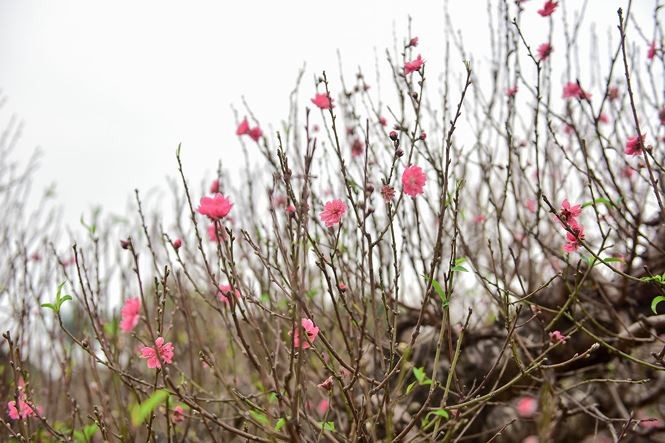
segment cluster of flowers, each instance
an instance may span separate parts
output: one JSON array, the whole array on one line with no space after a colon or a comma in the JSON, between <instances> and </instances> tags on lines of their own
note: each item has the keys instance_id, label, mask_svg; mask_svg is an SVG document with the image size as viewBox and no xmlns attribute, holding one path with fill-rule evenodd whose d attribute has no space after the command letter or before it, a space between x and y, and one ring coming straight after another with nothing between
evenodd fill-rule
<instances>
[{"instance_id":1,"label":"cluster of flowers","mask_svg":"<svg viewBox=\"0 0 665 443\"><path fill-rule=\"evenodd\" d=\"M577 219L581 214L581 205L570 205L569 201L566 199L562 202L562 206L559 212L560 219L569 230L566 231L566 237L567 243L562 247L565 251L570 253L576 251L579 247L583 239L584 241L584 227L578 223Z\"/></svg>"}]
</instances>

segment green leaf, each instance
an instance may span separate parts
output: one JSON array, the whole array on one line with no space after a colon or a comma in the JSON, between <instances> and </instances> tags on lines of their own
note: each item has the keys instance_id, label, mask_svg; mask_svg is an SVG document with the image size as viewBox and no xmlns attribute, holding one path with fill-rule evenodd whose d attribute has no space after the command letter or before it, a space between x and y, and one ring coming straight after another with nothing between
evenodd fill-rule
<instances>
[{"instance_id":1,"label":"green leaf","mask_svg":"<svg viewBox=\"0 0 665 443\"><path fill-rule=\"evenodd\" d=\"M259 411L255 410L250 410L250 415L258 422L262 425L268 425L270 421L267 416L263 413Z\"/></svg>"},{"instance_id":2,"label":"green leaf","mask_svg":"<svg viewBox=\"0 0 665 443\"><path fill-rule=\"evenodd\" d=\"M41 307L50 309L56 312L57 312L55 305L54 305L50 303L45 303L40 305Z\"/></svg>"},{"instance_id":3,"label":"green leaf","mask_svg":"<svg viewBox=\"0 0 665 443\"><path fill-rule=\"evenodd\" d=\"M456 272L468 272L468 270L464 267L460 265L456 265L451 268L451 271Z\"/></svg>"},{"instance_id":4,"label":"green leaf","mask_svg":"<svg viewBox=\"0 0 665 443\"><path fill-rule=\"evenodd\" d=\"M74 431L73 435L76 443L88 443L92 441L92 437L95 435L98 430L98 425L94 423L84 427L81 431Z\"/></svg>"},{"instance_id":5,"label":"green leaf","mask_svg":"<svg viewBox=\"0 0 665 443\"><path fill-rule=\"evenodd\" d=\"M657 296L656 298L655 296L651 303L651 309L654 314L657 314L657 306L660 302L665 301L665 296Z\"/></svg>"},{"instance_id":6,"label":"green leaf","mask_svg":"<svg viewBox=\"0 0 665 443\"><path fill-rule=\"evenodd\" d=\"M118 333L119 325L118 319L114 317L112 320L104 324L103 326L105 333L111 337L115 337Z\"/></svg>"},{"instance_id":7,"label":"green leaf","mask_svg":"<svg viewBox=\"0 0 665 443\"><path fill-rule=\"evenodd\" d=\"M328 422L320 422L319 424L322 430L327 431L335 432L336 430L334 422L330 421Z\"/></svg>"},{"instance_id":8,"label":"green leaf","mask_svg":"<svg viewBox=\"0 0 665 443\"><path fill-rule=\"evenodd\" d=\"M422 384L423 382L426 378L425 371L423 367L417 368L414 367L412 370L415 377L419 384Z\"/></svg>"},{"instance_id":9,"label":"green leaf","mask_svg":"<svg viewBox=\"0 0 665 443\"><path fill-rule=\"evenodd\" d=\"M165 401L169 396L169 391L162 389L156 391L145 401L137 405L134 405L131 411L131 421L133 426L136 427L143 423L148 416L153 412L155 408Z\"/></svg>"},{"instance_id":10,"label":"green leaf","mask_svg":"<svg viewBox=\"0 0 665 443\"><path fill-rule=\"evenodd\" d=\"M466 257L461 257L454 260L454 265L460 265L466 262Z\"/></svg>"},{"instance_id":11,"label":"green leaf","mask_svg":"<svg viewBox=\"0 0 665 443\"><path fill-rule=\"evenodd\" d=\"M283 418L283 417L279 419L275 425L274 430L277 431L281 430L281 429L286 423L286 418Z\"/></svg>"},{"instance_id":12,"label":"green leaf","mask_svg":"<svg viewBox=\"0 0 665 443\"><path fill-rule=\"evenodd\" d=\"M406 389L405 394L409 394L411 390L412 390L416 383L415 381L408 385Z\"/></svg>"},{"instance_id":13,"label":"green leaf","mask_svg":"<svg viewBox=\"0 0 665 443\"><path fill-rule=\"evenodd\" d=\"M445 292L440 284L436 279L432 278L431 280L432 286L439 297L442 303L442 305L445 309L447 307L449 302L448 301ZM429 277L425 276L426 280Z\"/></svg>"},{"instance_id":14,"label":"green leaf","mask_svg":"<svg viewBox=\"0 0 665 443\"><path fill-rule=\"evenodd\" d=\"M449 418L449 413L444 409L438 409L431 411L425 416L428 417L432 415L438 416L447 419Z\"/></svg>"},{"instance_id":15,"label":"green leaf","mask_svg":"<svg viewBox=\"0 0 665 443\"><path fill-rule=\"evenodd\" d=\"M597 198L595 200L583 203L580 208L584 208L598 204L604 204L608 206L613 207L614 205L609 199L603 197Z\"/></svg>"}]
</instances>

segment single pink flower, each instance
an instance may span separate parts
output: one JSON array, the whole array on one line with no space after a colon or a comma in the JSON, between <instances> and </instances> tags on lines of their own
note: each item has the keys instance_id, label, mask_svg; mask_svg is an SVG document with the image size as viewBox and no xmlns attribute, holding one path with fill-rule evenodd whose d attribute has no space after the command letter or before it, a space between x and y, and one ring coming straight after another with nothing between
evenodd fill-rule
<instances>
[{"instance_id":1,"label":"single pink flower","mask_svg":"<svg viewBox=\"0 0 665 443\"><path fill-rule=\"evenodd\" d=\"M384 201L389 202L393 200L395 196L395 191L393 187L387 184L383 184L381 191L382 198L383 196Z\"/></svg>"},{"instance_id":2,"label":"single pink flower","mask_svg":"<svg viewBox=\"0 0 665 443\"><path fill-rule=\"evenodd\" d=\"M307 337L307 340L301 342L300 335L300 329L296 327L293 333L293 344L295 348L309 349L316 338L319 332L319 328L315 326L312 320L305 318L301 318L301 325L303 330L304 330Z\"/></svg>"},{"instance_id":3,"label":"single pink flower","mask_svg":"<svg viewBox=\"0 0 665 443\"><path fill-rule=\"evenodd\" d=\"M549 16L554 12L558 5L558 3L554 1L548 0L544 4L542 9L538 10L538 14L544 17L548 17Z\"/></svg>"},{"instance_id":4,"label":"single pink flower","mask_svg":"<svg viewBox=\"0 0 665 443\"><path fill-rule=\"evenodd\" d=\"M519 416L525 418L530 418L534 416L537 411L538 407L538 402L536 398L529 396L523 396L518 399L516 405L516 410Z\"/></svg>"},{"instance_id":5,"label":"single pink flower","mask_svg":"<svg viewBox=\"0 0 665 443\"><path fill-rule=\"evenodd\" d=\"M612 101L616 100L619 96L619 91L618 87L614 86L613 86L609 88L608 93L608 98L611 102Z\"/></svg>"},{"instance_id":6,"label":"single pink flower","mask_svg":"<svg viewBox=\"0 0 665 443\"><path fill-rule=\"evenodd\" d=\"M320 416L324 416L325 414L328 410L330 406L329 401L328 399L323 399L318 403L317 408L317 412L318 412Z\"/></svg>"},{"instance_id":7,"label":"single pink flower","mask_svg":"<svg viewBox=\"0 0 665 443\"><path fill-rule=\"evenodd\" d=\"M424 131L422 131L420 136L420 140L425 141L427 136L426 132Z\"/></svg>"},{"instance_id":8,"label":"single pink flower","mask_svg":"<svg viewBox=\"0 0 665 443\"><path fill-rule=\"evenodd\" d=\"M165 343L164 337L158 337L155 341L155 348L146 346L140 349L141 358L147 359L147 365L149 369L161 368L163 362L167 364L171 364L174 356L174 347L171 342Z\"/></svg>"},{"instance_id":9,"label":"single pink flower","mask_svg":"<svg viewBox=\"0 0 665 443\"><path fill-rule=\"evenodd\" d=\"M564 199L561 206L559 213L561 219L565 222L573 223L576 222L576 218L581 215L581 205L575 205L571 206L568 200Z\"/></svg>"},{"instance_id":10,"label":"single pink flower","mask_svg":"<svg viewBox=\"0 0 665 443\"><path fill-rule=\"evenodd\" d=\"M352 157L358 157L362 155L364 151L364 143L359 139L355 139L352 144Z\"/></svg>"},{"instance_id":11,"label":"single pink flower","mask_svg":"<svg viewBox=\"0 0 665 443\"><path fill-rule=\"evenodd\" d=\"M537 204L536 200L532 199L527 199L525 206L526 206L527 210L533 213L535 213L537 210Z\"/></svg>"},{"instance_id":12,"label":"single pink flower","mask_svg":"<svg viewBox=\"0 0 665 443\"><path fill-rule=\"evenodd\" d=\"M626 166L622 168L621 172L621 176L624 178L628 179L632 178L635 172L635 171L632 167L628 166Z\"/></svg>"},{"instance_id":13,"label":"single pink flower","mask_svg":"<svg viewBox=\"0 0 665 443\"><path fill-rule=\"evenodd\" d=\"M219 289L217 293L217 295L220 301L229 304L229 300L228 296L232 295L231 294L231 286L227 284L222 284L224 285L219 285ZM234 292L236 300L242 296L237 288Z\"/></svg>"},{"instance_id":14,"label":"single pink flower","mask_svg":"<svg viewBox=\"0 0 665 443\"><path fill-rule=\"evenodd\" d=\"M326 227L331 227L334 225L339 223L342 217L345 213L347 209L346 205L341 199L337 199L328 202L324 205L324 209L320 213L320 220L325 223Z\"/></svg>"},{"instance_id":15,"label":"single pink flower","mask_svg":"<svg viewBox=\"0 0 665 443\"><path fill-rule=\"evenodd\" d=\"M419 38L417 36L410 39L409 44L408 46L413 47L417 47L419 42Z\"/></svg>"},{"instance_id":16,"label":"single pink flower","mask_svg":"<svg viewBox=\"0 0 665 443\"><path fill-rule=\"evenodd\" d=\"M403 68L404 70L404 74L407 75L420 70L424 64L424 60L422 58L420 54L419 54L416 59L413 60L405 63Z\"/></svg>"},{"instance_id":17,"label":"single pink flower","mask_svg":"<svg viewBox=\"0 0 665 443\"><path fill-rule=\"evenodd\" d=\"M626 143L624 153L628 155L634 156L642 154L644 147L644 143L645 133L640 136L636 135L632 137L629 137Z\"/></svg>"},{"instance_id":18,"label":"single pink flower","mask_svg":"<svg viewBox=\"0 0 665 443\"><path fill-rule=\"evenodd\" d=\"M647 58L650 60L653 60L654 56L655 58L656 50L656 42L654 41L653 40L649 47L647 54Z\"/></svg>"},{"instance_id":19,"label":"single pink flower","mask_svg":"<svg viewBox=\"0 0 665 443\"><path fill-rule=\"evenodd\" d=\"M173 423L179 423L183 422L185 418L184 415L184 409L180 406L179 405L174 407L172 414L172 419Z\"/></svg>"},{"instance_id":20,"label":"single pink flower","mask_svg":"<svg viewBox=\"0 0 665 443\"><path fill-rule=\"evenodd\" d=\"M567 252L571 253L579 249L582 240L584 240L584 227L578 224L573 220L569 221L569 225L573 233L566 231L566 236L567 242L564 246L563 249Z\"/></svg>"},{"instance_id":21,"label":"single pink flower","mask_svg":"<svg viewBox=\"0 0 665 443\"><path fill-rule=\"evenodd\" d=\"M120 328L125 332L131 332L137 325L140 319L141 302L138 297L134 297L126 300L121 310L121 317Z\"/></svg>"},{"instance_id":22,"label":"single pink flower","mask_svg":"<svg viewBox=\"0 0 665 443\"><path fill-rule=\"evenodd\" d=\"M486 221L486 216L482 214L479 214L474 217L473 222L476 224L481 224Z\"/></svg>"},{"instance_id":23,"label":"single pink flower","mask_svg":"<svg viewBox=\"0 0 665 443\"><path fill-rule=\"evenodd\" d=\"M411 165L405 169L402 175L402 184L404 193L412 197L416 197L424 192L423 189L427 179L425 174L419 166L415 165Z\"/></svg>"},{"instance_id":24,"label":"single pink flower","mask_svg":"<svg viewBox=\"0 0 665 443\"><path fill-rule=\"evenodd\" d=\"M568 82L563 89L563 98L566 99L576 98L583 99L591 99L591 94L585 91L575 82Z\"/></svg>"},{"instance_id":25,"label":"single pink flower","mask_svg":"<svg viewBox=\"0 0 665 443\"><path fill-rule=\"evenodd\" d=\"M565 124L563 128L566 135L570 135L574 134L575 130L575 128L574 126L569 124Z\"/></svg>"},{"instance_id":26,"label":"single pink flower","mask_svg":"<svg viewBox=\"0 0 665 443\"><path fill-rule=\"evenodd\" d=\"M209 190L211 194L215 194L219 193L220 185L219 180L216 179L211 182L210 188Z\"/></svg>"},{"instance_id":27,"label":"single pink flower","mask_svg":"<svg viewBox=\"0 0 665 443\"><path fill-rule=\"evenodd\" d=\"M257 126L249 130L248 134L250 138L256 142L258 142L261 137L262 137L263 133L261 129Z\"/></svg>"},{"instance_id":28,"label":"single pink flower","mask_svg":"<svg viewBox=\"0 0 665 443\"><path fill-rule=\"evenodd\" d=\"M333 101L328 94L324 93L317 93L314 98L311 99L311 102L319 108L322 109L332 109L334 106Z\"/></svg>"},{"instance_id":29,"label":"single pink flower","mask_svg":"<svg viewBox=\"0 0 665 443\"><path fill-rule=\"evenodd\" d=\"M509 97L514 97L518 91L518 87L517 86L513 86L506 89L506 95Z\"/></svg>"},{"instance_id":30,"label":"single pink flower","mask_svg":"<svg viewBox=\"0 0 665 443\"><path fill-rule=\"evenodd\" d=\"M317 385L317 387L326 391L331 391L333 387L334 383L332 375L331 377L330 375L327 379Z\"/></svg>"},{"instance_id":31,"label":"single pink flower","mask_svg":"<svg viewBox=\"0 0 665 443\"><path fill-rule=\"evenodd\" d=\"M286 208L286 212L290 214L296 213L295 212L296 209L294 205L288 205Z\"/></svg>"},{"instance_id":32,"label":"single pink flower","mask_svg":"<svg viewBox=\"0 0 665 443\"><path fill-rule=\"evenodd\" d=\"M554 343L563 343L565 344L569 337L568 336L564 336L559 330L555 330L549 333L550 342Z\"/></svg>"},{"instance_id":33,"label":"single pink flower","mask_svg":"<svg viewBox=\"0 0 665 443\"><path fill-rule=\"evenodd\" d=\"M537 51L539 60L542 61L546 60L550 55L552 53L553 49L549 42L545 42L538 47Z\"/></svg>"},{"instance_id":34,"label":"single pink flower","mask_svg":"<svg viewBox=\"0 0 665 443\"><path fill-rule=\"evenodd\" d=\"M174 240L172 245L174 249L179 250L182 245L182 241L181 239L178 239Z\"/></svg>"},{"instance_id":35,"label":"single pink flower","mask_svg":"<svg viewBox=\"0 0 665 443\"><path fill-rule=\"evenodd\" d=\"M249 124L247 118L244 118L238 126L236 130L236 135L240 136L243 135L248 134L249 130Z\"/></svg>"},{"instance_id":36,"label":"single pink flower","mask_svg":"<svg viewBox=\"0 0 665 443\"><path fill-rule=\"evenodd\" d=\"M200 200L200 204L198 210L200 214L207 216L212 220L218 220L224 218L230 211L233 205L229 199L221 194L216 194L211 197L202 197Z\"/></svg>"},{"instance_id":37,"label":"single pink flower","mask_svg":"<svg viewBox=\"0 0 665 443\"><path fill-rule=\"evenodd\" d=\"M379 122L383 127L387 126L387 119L385 117L381 116L380 118L379 116Z\"/></svg>"}]
</instances>

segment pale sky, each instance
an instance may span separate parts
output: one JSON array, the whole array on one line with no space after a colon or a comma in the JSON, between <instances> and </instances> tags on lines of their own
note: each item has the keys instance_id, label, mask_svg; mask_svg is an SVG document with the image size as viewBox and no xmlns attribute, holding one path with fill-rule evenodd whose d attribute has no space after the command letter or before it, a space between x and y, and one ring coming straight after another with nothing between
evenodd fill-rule
<instances>
[{"instance_id":1,"label":"pale sky","mask_svg":"<svg viewBox=\"0 0 665 443\"><path fill-rule=\"evenodd\" d=\"M394 30L400 39L406 36L408 15L413 18L413 33L421 38L419 50L427 61L430 74L443 67L444 2L435 0L388 1L384 0L192 1L114 1L69 0L53 2L30 0L0 0L0 88L9 100L0 112L0 124L15 112L26 124L20 150L25 155L38 145L44 151L43 161L35 176L38 189L56 181L59 201L63 204L65 221L73 225L92 205L101 205L109 212L122 213L135 187L144 192L155 187L166 187L165 176L176 176L174 149L182 141L185 164L193 182L211 176L219 157L227 167L238 163L239 153L231 104L239 108L244 95L267 130L270 123L276 127L288 114L288 98L300 67L307 62L300 103L305 107L314 93L313 76L325 69L336 79L338 72L336 50L341 50L346 76L350 78L361 65L366 72L374 72L375 55L386 73L385 48L392 47ZM473 69L481 69L489 54L485 0L450 0L449 9L476 61ZM614 0L589 0L588 14L602 38L617 28L616 9L628 3ZM546 40L546 23L536 12L545 0L530 0L525 3L524 32L535 46ZM640 0L634 3L635 12L649 27L654 0ZM567 0L569 8L580 7L582 0ZM588 26L580 38L588 40ZM387 80L383 87L391 92Z\"/></svg>"}]
</instances>

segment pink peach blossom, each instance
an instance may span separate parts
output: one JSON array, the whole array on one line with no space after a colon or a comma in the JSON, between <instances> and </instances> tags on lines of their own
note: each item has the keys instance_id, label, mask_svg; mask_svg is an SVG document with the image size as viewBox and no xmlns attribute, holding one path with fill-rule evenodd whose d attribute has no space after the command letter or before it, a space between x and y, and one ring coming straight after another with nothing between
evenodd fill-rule
<instances>
[{"instance_id":1,"label":"pink peach blossom","mask_svg":"<svg viewBox=\"0 0 665 443\"><path fill-rule=\"evenodd\" d=\"M628 138L625 147L624 153L628 155L634 156L642 154L644 146L645 133L640 136L636 135Z\"/></svg>"},{"instance_id":2,"label":"pink peach blossom","mask_svg":"<svg viewBox=\"0 0 665 443\"><path fill-rule=\"evenodd\" d=\"M537 50L539 60L542 61L546 60L550 55L552 53L553 49L549 42L545 42L540 45Z\"/></svg>"},{"instance_id":3,"label":"pink peach blossom","mask_svg":"<svg viewBox=\"0 0 665 443\"><path fill-rule=\"evenodd\" d=\"M145 346L140 349L140 357L147 360L147 365L149 369L161 368L163 362L166 364L171 364L174 356L174 347L171 342L164 343L165 339L162 337L158 337L155 341L155 348L151 347Z\"/></svg>"},{"instance_id":4,"label":"pink peach blossom","mask_svg":"<svg viewBox=\"0 0 665 443\"><path fill-rule=\"evenodd\" d=\"M561 219L565 222L569 222L571 223L576 222L576 218L581 215L581 205L573 205L571 206L570 202L566 199L564 199L561 206L559 213Z\"/></svg>"},{"instance_id":5,"label":"pink peach blossom","mask_svg":"<svg viewBox=\"0 0 665 443\"><path fill-rule=\"evenodd\" d=\"M554 12L558 5L558 3L554 1L549 0L547 1L546 1L542 8L543 9L537 10L538 14L544 17L548 17L549 16Z\"/></svg>"},{"instance_id":6,"label":"pink peach blossom","mask_svg":"<svg viewBox=\"0 0 665 443\"><path fill-rule=\"evenodd\" d=\"M184 409L180 406L179 405L174 407L172 414L172 419L173 423L180 423L184 421L185 420L184 413Z\"/></svg>"},{"instance_id":7,"label":"pink peach blossom","mask_svg":"<svg viewBox=\"0 0 665 443\"><path fill-rule=\"evenodd\" d=\"M514 97L518 91L518 87L517 86L513 86L506 89L506 95L509 97Z\"/></svg>"},{"instance_id":8,"label":"pink peach blossom","mask_svg":"<svg viewBox=\"0 0 665 443\"><path fill-rule=\"evenodd\" d=\"M240 136L243 135L248 134L249 130L249 124L247 118L244 118L238 126L236 130L236 135Z\"/></svg>"},{"instance_id":9,"label":"pink peach blossom","mask_svg":"<svg viewBox=\"0 0 665 443\"><path fill-rule=\"evenodd\" d=\"M229 199L221 194L216 194L211 197L202 197L200 200L200 204L198 210L200 214L207 216L212 220L219 220L228 215L233 205Z\"/></svg>"},{"instance_id":10,"label":"pink peach blossom","mask_svg":"<svg viewBox=\"0 0 665 443\"><path fill-rule=\"evenodd\" d=\"M424 64L424 60L422 58L420 54L419 54L415 60L409 61L405 63L403 68L404 70L404 74L407 75L420 70Z\"/></svg>"},{"instance_id":11,"label":"pink peach blossom","mask_svg":"<svg viewBox=\"0 0 665 443\"><path fill-rule=\"evenodd\" d=\"M129 332L133 330L137 325L140 319L141 300L137 297L133 297L126 300L121 310L121 317L120 328L125 332Z\"/></svg>"},{"instance_id":12,"label":"pink peach blossom","mask_svg":"<svg viewBox=\"0 0 665 443\"><path fill-rule=\"evenodd\" d=\"M317 385L318 388L328 391L332 390L334 384L332 375L331 377L330 375L329 377Z\"/></svg>"},{"instance_id":13,"label":"pink peach blossom","mask_svg":"<svg viewBox=\"0 0 665 443\"><path fill-rule=\"evenodd\" d=\"M412 197L416 197L424 192L423 189L427 179L425 174L419 166L415 165L411 165L404 169L402 176L402 184L404 193Z\"/></svg>"},{"instance_id":14,"label":"pink peach blossom","mask_svg":"<svg viewBox=\"0 0 665 443\"><path fill-rule=\"evenodd\" d=\"M316 338L319 332L319 328L315 326L312 320L305 318L301 318L301 325L303 330L304 330L308 340L301 341L300 336L300 328L294 328L293 337L293 344L295 348L309 349Z\"/></svg>"},{"instance_id":15,"label":"pink peach blossom","mask_svg":"<svg viewBox=\"0 0 665 443\"><path fill-rule=\"evenodd\" d=\"M257 126L258 127L251 128L247 134L248 134L250 138L256 142L258 142L261 137L262 137L263 133L261 129Z\"/></svg>"},{"instance_id":16,"label":"pink peach blossom","mask_svg":"<svg viewBox=\"0 0 665 443\"><path fill-rule=\"evenodd\" d=\"M338 199L327 202L324 206L324 210L320 212L320 217L321 221L325 223L326 227L331 227L336 224L340 223L341 218L346 213L347 207L345 203L341 199Z\"/></svg>"},{"instance_id":17,"label":"pink peach blossom","mask_svg":"<svg viewBox=\"0 0 665 443\"><path fill-rule=\"evenodd\" d=\"M519 416L525 418L529 418L534 416L537 411L538 407L538 402L536 398L529 396L523 396L518 399L516 405L516 410Z\"/></svg>"},{"instance_id":18,"label":"pink peach blossom","mask_svg":"<svg viewBox=\"0 0 665 443\"><path fill-rule=\"evenodd\" d=\"M324 416L326 412L327 412L330 406L329 400L327 399L322 399L318 404L316 409L319 414L319 415Z\"/></svg>"},{"instance_id":19,"label":"pink peach blossom","mask_svg":"<svg viewBox=\"0 0 665 443\"><path fill-rule=\"evenodd\" d=\"M574 82L569 82L564 86L562 95L564 99L578 98L581 99L591 99L591 94L583 90L578 83Z\"/></svg>"},{"instance_id":20,"label":"pink peach blossom","mask_svg":"<svg viewBox=\"0 0 665 443\"><path fill-rule=\"evenodd\" d=\"M559 330L555 330L549 333L550 342L554 343L566 343L569 337L568 336L564 336Z\"/></svg>"},{"instance_id":21,"label":"pink peach blossom","mask_svg":"<svg viewBox=\"0 0 665 443\"><path fill-rule=\"evenodd\" d=\"M652 61L655 56L656 52L656 42L654 41L652 41L648 49L647 56L648 59Z\"/></svg>"},{"instance_id":22,"label":"pink peach blossom","mask_svg":"<svg viewBox=\"0 0 665 443\"><path fill-rule=\"evenodd\" d=\"M322 109L332 109L334 106L333 101L328 94L324 93L317 93L314 98L311 99L311 102L319 108Z\"/></svg>"},{"instance_id":23,"label":"pink peach blossom","mask_svg":"<svg viewBox=\"0 0 665 443\"><path fill-rule=\"evenodd\" d=\"M232 295L231 294L231 286L227 284L221 284L223 285L219 285L219 291L218 289L217 295L220 301L229 304L229 300L228 296ZM237 299L241 297L241 295L238 289L237 288L234 292L236 300Z\"/></svg>"},{"instance_id":24,"label":"pink peach blossom","mask_svg":"<svg viewBox=\"0 0 665 443\"><path fill-rule=\"evenodd\" d=\"M566 234L567 243L564 245L563 249L567 252L571 253L579 249L582 240L584 240L584 227L578 224L573 220L568 223L573 233L567 231Z\"/></svg>"}]
</instances>

